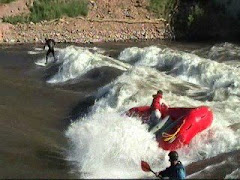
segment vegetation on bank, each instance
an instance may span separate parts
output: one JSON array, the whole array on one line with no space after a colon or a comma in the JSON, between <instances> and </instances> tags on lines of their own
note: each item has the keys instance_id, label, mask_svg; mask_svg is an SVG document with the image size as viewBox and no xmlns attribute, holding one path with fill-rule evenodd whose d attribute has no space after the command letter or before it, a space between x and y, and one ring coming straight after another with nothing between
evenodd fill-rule
<instances>
[{"instance_id":1,"label":"vegetation on bank","mask_svg":"<svg viewBox=\"0 0 240 180\"><path fill-rule=\"evenodd\" d=\"M204 11L203 9L198 6L200 5L194 5L196 6L192 6L190 9L190 12L187 18L188 18L187 21L188 27L192 27L190 26L192 25L202 17L204 16Z\"/></svg>"},{"instance_id":2,"label":"vegetation on bank","mask_svg":"<svg viewBox=\"0 0 240 180\"><path fill-rule=\"evenodd\" d=\"M7 17L3 18L3 21L6 22L13 24L20 23L24 23L35 22L33 23L39 22L43 20L47 20L58 19L64 16L72 17L81 16L86 16L88 12L88 1L86 0L35 0L32 7L30 7L30 14L28 15L23 15Z\"/></svg>"},{"instance_id":3,"label":"vegetation on bank","mask_svg":"<svg viewBox=\"0 0 240 180\"><path fill-rule=\"evenodd\" d=\"M9 3L14 1L16 0L0 0L0 4L4 4Z\"/></svg>"},{"instance_id":4,"label":"vegetation on bank","mask_svg":"<svg viewBox=\"0 0 240 180\"><path fill-rule=\"evenodd\" d=\"M176 0L150 0L150 3L148 9L156 14L159 18L163 18L167 20L169 19L169 14L171 14L173 10L174 9L176 4Z\"/></svg>"},{"instance_id":5,"label":"vegetation on bank","mask_svg":"<svg viewBox=\"0 0 240 180\"><path fill-rule=\"evenodd\" d=\"M157 16L166 19L169 25L171 34L173 34L176 39L200 40L204 40L215 39L215 40L222 39L228 40L229 39L239 39L240 35L240 0L214 0L210 1L198 0L185 1L179 0L150 0L150 4L148 9L155 13Z\"/></svg>"},{"instance_id":6,"label":"vegetation on bank","mask_svg":"<svg viewBox=\"0 0 240 180\"><path fill-rule=\"evenodd\" d=\"M240 29L239 30L240 22L240 6L240 0L225 1L221 0L205 1L194 0L190 2L182 1L179 6L178 10L174 18L174 25L175 35L180 39L197 40L195 41L202 40L211 40L209 39L218 40L220 39L225 40L234 40L239 39Z\"/></svg>"}]
</instances>

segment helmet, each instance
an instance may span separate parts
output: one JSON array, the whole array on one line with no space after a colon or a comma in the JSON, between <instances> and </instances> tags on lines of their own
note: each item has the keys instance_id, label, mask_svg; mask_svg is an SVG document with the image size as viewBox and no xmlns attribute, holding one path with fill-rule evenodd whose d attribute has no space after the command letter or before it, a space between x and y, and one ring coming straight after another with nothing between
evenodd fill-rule
<instances>
[{"instance_id":1,"label":"helmet","mask_svg":"<svg viewBox=\"0 0 240 180\"><path fill-rule=\"evenodd\" d=\"M175 151L171 151L168 155L170 159L170 161L174 161L178 160L178 153Z\"/></svg>"}]
</instances>

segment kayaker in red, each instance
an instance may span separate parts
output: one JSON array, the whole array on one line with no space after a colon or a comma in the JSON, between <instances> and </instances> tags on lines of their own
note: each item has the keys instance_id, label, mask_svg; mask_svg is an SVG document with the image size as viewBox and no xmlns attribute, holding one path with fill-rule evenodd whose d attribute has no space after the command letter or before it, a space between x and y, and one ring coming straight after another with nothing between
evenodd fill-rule
<instances>
[{"instance_id":1,"label":"kayaker in red","mask_svg":"<svg viewBox=\"0 0 240 180\"><path fill-rule=\"evenodd\" d=\"M164 101L162 97L163 95L163 93L160 89L159 91L158 89L157 94L153 95L153 100L151 106L152 111L157 109L160 110L164 118L167 114L168 107L164 102Z\"/></svg>"},{"instance_id":2,"label":"kayaker in red","mask_svg":"<svg viewBox=\"0 0 240 180\"><path fill-rule=\"evenodd\" d=\"M167 105L163 103L162 98L162 92L158 91L157 95L153 95L153 99L152 106L141 106L132 108L127 111L127 115L131 117L136 117L141 118L143 123L148 123L149 127L149 131L154 134L156 134L156 139L159 144L159 146L165 150L175 150L189 144L194 136L207 128L212 124L213 120L213 113L209 106L187 107L167 107ZM156 109L160 107L160 110Z\"/></svg>"},{"instance_id":3,"label":"kayaker in red","mask_svg":"<svg viewBox=\"0 0 240 180\"><path fill-rule=\"evenodd\" d=\"M162 98L163 94L163 93L160 89L159 91L158 89L157 94L153 95L153 100L151 106L151 114L149 124L149 130L150 130L157 124L161 121L163 120L163 118L167 117L168 106L164 103ZM164 119L163 125L166 122L168 118L166 120Z\"/></svg>"}]
</instances>

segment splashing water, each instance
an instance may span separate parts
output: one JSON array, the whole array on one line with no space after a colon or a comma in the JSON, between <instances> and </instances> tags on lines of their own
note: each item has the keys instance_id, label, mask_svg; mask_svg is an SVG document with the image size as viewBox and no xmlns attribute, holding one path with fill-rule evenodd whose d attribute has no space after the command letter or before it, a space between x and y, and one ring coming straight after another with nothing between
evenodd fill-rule
<instances>
[{"instance_id":1,"label":"splashing water","mask_svg":"<svg viewBox=\"0 0 240 180\"><path fill-rule=\"evenodd\" d=\"M125 72L106 86L99 88L97 94L97 99L88 115L73 122L66 132L66 135L71 143L71 148L68 155L68 159L75 162L77 169L81 174L81 178L141 178L147 175L140 168L140 160L148 161L153 169L157 171L169 165L167 157L167 152L159 148L155 140L155 136L147 131L147 125L142 124L139 119L127 117L123 115L125 111L132 107L137 106L149 105L152 100L152 96L158 89L162 89L164 93L164 98L171 107L194 107L202 105L206 105L210 107L214 114L214 121L210 128L195 136L189 145L183 148L178 151L182 161L185 165L223 153L238 149L240 145L239 134L228 127L229 126L239 122L240 110L239 104L240 98L239 86L240 82L238 69L233 66L217 62L210 59L213 55L209 56L208 59L202 58L195 54L174 50L167 48L163 49L153 46L142 48L133 47L127 48L120 53L118 60L110 58L97 52L91 52L87 49L74 47L70 46L60 51L59 56L62 62L59 72L50 79L48 83L58 83L80 77L92 69L102 66L114 67ZM201 92L206 99L203 100L197 97ZM237 171L225 177L233 177L239 172ZM218 52L213 49L216 57Z\"/></svg>"}]
</instances>

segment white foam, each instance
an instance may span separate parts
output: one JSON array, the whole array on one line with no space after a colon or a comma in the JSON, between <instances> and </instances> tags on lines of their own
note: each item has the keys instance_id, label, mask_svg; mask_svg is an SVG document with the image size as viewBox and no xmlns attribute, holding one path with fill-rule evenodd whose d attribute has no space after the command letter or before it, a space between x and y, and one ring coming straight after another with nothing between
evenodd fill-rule
<instances>
[{"instance_id":1,"label":"white foam","mask_svg":"<svg viewBox=\"0 0 240 180\"><path fill-rule=\"evenodd\" d=\"M154 47L140 48L134 47L125 49L120 55L119 58L120 60L130 62L134 62L136 66L138 65L154 67L162 71L166 71L172 75L185 81L200 85L206 87L210 89L209 93L212 93L216 101L217 100L221 100L227 97L223 97L226 93L228 98L232 94L232 96L240 96L240 73L238 68L226 65L226 64L216 62L209 59L200 58L200 57L193 54L183 52L179 51L175 51L167 48L163 49L152 46Z\"/></svg>"},{"instance_id":2,"label":"white foam","mask_svg":"<svg viewBox=\"0 0 240 180\"><path fill-rule=\"evenodd\" d=\"M208 58L213 59L221 60L226 61L238 59L240 58L239 54L240 52L240 47L237 46L233 44L229 43L226 42L226 43L217 44L212 47L208 53Z\"/></svg>"},{"instance_id":3,"label":"white foam","mask_svg":"<svg viewBox=\"0 0 240 180\"><path fill-rule=\"evenodd\" d=\"M159 149L153 135L147 132L147 126L143 124L138 119L122 116L117 113L111 112L113 113L100 113L91 115L72 124L69 128L66 134L71 141L72 145L72 150L69 159L78 162L78 170L87 174L87 177L81 177L85 178L137 178L144 175L140 168L140 163L142 159L150 163L153 162L160 162L160 157L165 153L160 149Z\"/></svg>"},{"instance_id":4,"label":"white foam","mask_svg":"<svg viewBox=\"0 0 240 180\"><path fill-rule=\"evenodd\" d=\"M240 59L240 47L235 44L230 43L226 42L224 43L216 44L211 47L206 47L192 51L192 53L197 54L202 57L208 58L220 62L228 63L230 61L237 63L236 61Z\"/></svg>"},{"instance_id":5,"label":"white foam","mask_svg":"<svg viewBox=\"0 0 240 180\"><path fill-rule=\"evenodd\" d=\"M35 63L36 65L41 66L48 66L49 64L54 62L54 57L50 56L48 59L48 63L46 64L45 65L46 61L46 58L45 57L43 58L38 59ZM60 63L58 60L56 63Z\"/></svg>"},{"instance_id":6,"label":"white foam","mask_svg":"<svg viewBox=\"0 0 240 180\"><path fill-rule=\"evenodd\" d=\"M240 110L238 96L226 94L227 98L223 100L201 101L194 99L189 96L189 92L193 93L205 89L212 89L218 86L216 93L221 93L221 88L229 93L238 93L237 87L239 82L238 73L234 68L212 61L208 59L204 59L192 54L154 47L147 48L129 48L123 51L120 59L133 65L126 68L124 73L109 84L99 89L97 96L98 100L95 103L87 117L80 119L76 122L71 124L66 133L72 144L72 148L68 155L69 159L76 162L78 171L83 173L83 178L144 178L146 173L142 172L140 168L140 160L148 161L154 170L158 171L169 165L167 157L167 152L158 148L153 134L147 132L147 127L141 123L138 119L127 117L121 114L130 108L136 106L150 105L152 100L152 96L158 89L162 89L164 93L164 98L171 107L190 107L204 105L210 106L214 114L214 120L212 126L201 133L195 136L189 145L178 150L180 159L185 165L223 153L238 149L240 144L240 135L226 126L239 122ZM170 76L158 70L164 67L171 67L172 72ZM229 89L228 87L224 86L229 80L234 82L234 87ZM196 85L188 84L189 81L198 84ZM95 58L100 55L94 55Z\"/></svg>"},{"instance_id":7,"label":"white foam","mask_svg":"<svg viewBox=\"0 0 240 180\"><path fill-rule=\"evenodd\" d=\"M188 150L188 156L190 156L182 161L186 163L186 164L200 160L209 158L225 152L229 152L229 150L237 149L239 145L240 141L238 140L239 136L234 132L230 129L226 127L221 125L221 123L214 123L217 125L214 125L210 128L195 136L187 148ZM215 121L221 120L219 119L215 119Z\"/></svg>"},{"instance_id":8,"label":"white foam","mask_svg":"<svg viewBox=\"0 0 240 180\"><path fill-rule=\"evenodd\" d=\"M43 52L37 51L28 51L28 54L33 55L39 54Z\"/></svg>"},{"instance_id":9,"label":"white foam","mask_svg":"<svg viewBox=\"0 0 240 180\"><path fill-rule=\"evenodd\" d=\"M130 67L129 66L129 65L119 62L109 57L103 55L96 52L90 52L89 49L80 47L69 46L69 47L63 49L59 51L58 56L58 58L62 64L57 74L53 76L49 81L48 79L48 83L59 83L82 76L83 75L89 71L95 68L106 66L113 67L124 71L125 70Z\"/></svg>"},{"instance_id":10,"label":"white foam","mask_svg":"<svg viewBox=\"0 0 240 180\"><path fill-rule=\"evenodd\" d=\"M199 106L201 102L197 101L193 101L189 98L185 97L177 96L170 91L176 86L175 84L183 86L184 82L180 80L177 80L174 78L151 68L137 66L129 70L119 77L114 81L108 85L100 89L99 88L98 98L104 95L104 97L95 103L94 109L97 113L102 110L106 111L106 109L112 109L120 111L124 111L134 106L145 105L150 105L152 100L152 95L156 93L157 90L162 89L164 92L164 97L170 106L179 106L180 103L182 107L183 106ZM189 89L193 91L197 89L196 87L189 87Z\"/></svg>"},{"instance_id":11,"label":"white foam","mask_svg":"<svg viewBox=\"0 0 240 180\"><path fill-rule=\"evenodd\" d=\"M231 173L227 175L226 176L224 179L239 179L240 177L240 168L238 168Z\"/></svg>"}]
</instances>

